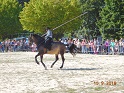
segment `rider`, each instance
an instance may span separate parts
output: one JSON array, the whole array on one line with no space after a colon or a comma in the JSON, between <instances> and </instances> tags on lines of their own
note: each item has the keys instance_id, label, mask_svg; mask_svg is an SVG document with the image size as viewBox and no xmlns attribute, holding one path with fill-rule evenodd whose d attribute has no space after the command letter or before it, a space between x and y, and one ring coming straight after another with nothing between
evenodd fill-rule
<instances>
[{"instance_id":1,"label":"rider","mask_svg":"<svg viewBox=\"0 0 124 93\"><path fill-rule=\"evenodd\" d=\"M52 32L48 26L45 30L46 30L46 32L43 36L42 34L42 37L45 37L45 43L44 47L48 49L49 50L51 50L51 46L52 38Z\"/></svg>"}]
</instances>

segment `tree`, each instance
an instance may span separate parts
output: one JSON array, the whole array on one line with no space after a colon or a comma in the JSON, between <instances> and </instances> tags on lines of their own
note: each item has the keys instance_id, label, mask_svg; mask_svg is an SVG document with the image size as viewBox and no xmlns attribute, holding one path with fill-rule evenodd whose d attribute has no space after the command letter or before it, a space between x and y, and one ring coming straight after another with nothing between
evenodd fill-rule
<instances>
[{"instance_id":1,"label":"tree","mask_svg":"<svg viewBox=\"0 0 124 93\"><path fill-rule=\"evenodd\" d=\"M124 10L124 1L122 0L105 0L105 5L103 9L102 7L102 11L100 13L100 17L101 17L99 21L97 23L98 28L102 30L100 30L102 35L105 39L108 38L114 38L119 39L120 37L124 37L124 30L123 32L124 24L123 18L124 14L123 16Z\"/></svg>"},{"instance_id":2,"label":"tree","mask_svg":"<svg viewBox=\"0 0 124 93\"><path fill-rule=\"evenodd\" d=\"M18 1L23 7L24 3L25 2L29 2L31 0L18 0Z\"/></svg>"},{"instance_id":3,"label":"tree","mask_svg":"<svg viewBox=\"0 0 124 93\"><path fill-rule=\"evenodd\" d=\"M78 0L63 0L65 1L61 0L30 0L29 4L25 3L25 7L24 7L22 12L20 14L20 18L21 18L20 20L24 30L35 31L37 33L43 33L44 29L48 26L52 28L52 29L64 23L69 20L70 20L75 17L81 14L82 13L80 3L79 4ZM81 23L80 19L77 19L59 28L54 31L54 34L58 33L62 33L71 31L76 29L80 27Z\"/></svg>"},{"instance_id":4,"label":"tree","mask_svg":"<svg viewBox=\"0 0 124 93\"><path fill-rule=\"evenodd\" d=\"M1 5L0 10L0 38L4 38L12 34L19 33L21 30L22 32L22 27L20 21L19 22L19 17L18 17L20 12L22 8L21 7L18 3L17 0L0 0L0 7Z\"/></svg>"},{"instance_id":5,"label":"tree","mask_svg":"<svg viewBox=\"0 0 124 93\"><path fill-rule=\"evenodd\" d=\"M83 16L82 19L82 27L81 25L82 32L84 35L85 36L92 35L90 36L95 37L101 34L100 33L97 29L98 29L98 28L96 24L96 22L100 19L99 12L104 5L104 0L80 0L80 1L82 5L82 11L87 11L88 13L88 14Z\"/></svg>"}]
</instances>

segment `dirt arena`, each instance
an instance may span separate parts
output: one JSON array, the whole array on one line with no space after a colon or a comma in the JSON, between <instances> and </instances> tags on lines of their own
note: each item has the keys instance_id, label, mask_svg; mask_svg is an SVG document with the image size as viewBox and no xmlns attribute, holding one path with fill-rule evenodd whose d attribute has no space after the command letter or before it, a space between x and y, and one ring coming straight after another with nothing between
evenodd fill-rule
<instances>
[{"instance_id":1,"label":"dirt arena","mask_svg":"<svg viewBox=\"0 0 124 93\"><path fill-rule=\"evenodd\" d=\"M61 59L59 56L59 60L51 69L50 67L52 63L55 59L54 55L45 55L43 60L46 65L48 69L49 70L45 70L42 65L43 64L37 65L34 60L34 56L38 53L34 52L10 52L6 53L0 53L0 93L124 93L124 54L123 56L119 55L100 55L82 54L78 54L73 59L73 56L69 53L65 53L65 62L64 67L61 71L59 68L61 65Z\"/></svg>"}]
</instances>

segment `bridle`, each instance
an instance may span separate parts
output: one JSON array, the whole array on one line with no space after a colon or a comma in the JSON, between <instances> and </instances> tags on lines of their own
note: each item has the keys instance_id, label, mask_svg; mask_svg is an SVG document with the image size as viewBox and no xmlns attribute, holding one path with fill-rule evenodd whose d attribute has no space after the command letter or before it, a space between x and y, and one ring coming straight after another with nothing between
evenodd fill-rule
<instances>
[{"instance_id":1,"label":"bridle","mask_svg":"<svg viewBox=\"0 0 124 93\"><path fill-rule=\"evenodd\" d=\"M41 45L45 43L45 40L43 40L41 43L39 40L37 45L37 50ZM30 41L32 43L35 41L32 39L34 37L33 35L30 35ZM43 37L41 37L42 39ZM33 37L32 36L33 36ZM36 38L36 37L35 37Z\"/></svg>"},{"instance_id":2,"label":"bridle","mask_svg":"<svg viewBox=\"0 0 124 93\"><path fill-rule=\"evenodd\" d=\"M40 42L37 46L37 50L39 48L41 44L44 44L45 40L42 42Z\"/></svg>"},{"instance_id":3,"label":"bridle","mask_svg":"<svg viewBox=\"0 0 124 93\"><path fill-rule=\"evenodd\" d=\"M37 46L37 49L43 44L45 43L45 39L41 42L39 41L40 42ZM41 36L41 38L45 38L44 37Z\"/></svg>"}]
</instances>

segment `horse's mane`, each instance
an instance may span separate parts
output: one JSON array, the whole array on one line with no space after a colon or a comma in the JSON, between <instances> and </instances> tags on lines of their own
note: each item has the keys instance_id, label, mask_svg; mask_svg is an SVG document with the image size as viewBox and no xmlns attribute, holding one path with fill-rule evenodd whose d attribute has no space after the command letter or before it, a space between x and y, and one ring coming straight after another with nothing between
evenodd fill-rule
<instances>
[{"instance_id":1,"label":"horse's mane","mask_svg":"<svg viewBox=\"0 0 124 93\"><path fill-rule=\"evenodd\" d=\"M44 38L37 34L33 34L34 37L41 41L45 39Z\"/></svg>"}]
</instances>

